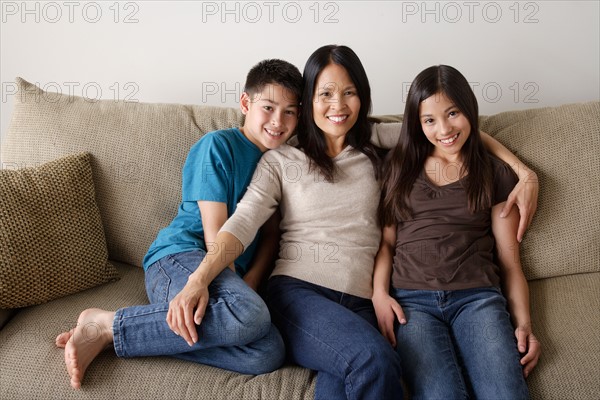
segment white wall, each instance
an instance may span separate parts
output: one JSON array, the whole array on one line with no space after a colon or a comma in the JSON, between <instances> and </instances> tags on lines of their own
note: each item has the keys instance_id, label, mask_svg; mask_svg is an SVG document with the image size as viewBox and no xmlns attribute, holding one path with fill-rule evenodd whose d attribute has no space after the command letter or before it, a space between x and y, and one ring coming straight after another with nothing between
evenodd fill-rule
<instances>
[{"instance_id":1,"label":"white wall","mask_svg":"<svg viewBox=\"0 0 600 400\"><path fill-rule=\"evenodd\" d=\"M402 113L408 84L424 67L442 63L455 66L472 82L482 114L600 99L600 38L598 1L429 1L296 1L223 2L219 1L83 1L1 1L0 78L2 85L0 133L6 133L13 105L16 76L20 76L48 90L106 99L118 98L148 102L165 102L236 106L247 70L263 58L284 58L302 68L308 56L321 45L333 43L350 45L361 58L371 81L375 114Z\"/></svg>"}]
</instances>

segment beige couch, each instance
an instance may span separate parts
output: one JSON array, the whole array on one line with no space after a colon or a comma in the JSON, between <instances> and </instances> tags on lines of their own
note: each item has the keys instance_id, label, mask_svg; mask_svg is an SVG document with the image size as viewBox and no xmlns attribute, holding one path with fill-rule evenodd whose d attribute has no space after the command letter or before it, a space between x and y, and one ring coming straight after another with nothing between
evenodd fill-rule
<instances>
[{"instance_id":1,"label":"beige couch","mask_svg":"<svg viewBox=\"0 0 600 400\"><path fill-rule=\"evenodd\" d=\"M186 105L130 103L107 101L91 102L82 98L48 94L17 78L21 91L16 95L12 121L1 148L3 168L10 169L35 166L68 154L84 151L91 153L96 198L104 228L109 258L120 274L119 280L38 305L12 310L1 310L0 351L0 398L60 398L131 399L152 398L187 399L313 399L315 375L306 369L291 365L263 376L246 376L169 358L118 359L111 350L103 353L88 369L81 392L70 389L63 361L63 352L54 346L54 338L60 332L71 328L81 310L90 307L110 309L147 302L141 265L142 258L159 229L170 222L180 201L181 169L188 150L203 134L215 129L241 125L243 115L236 109ZM538 211L522 245L523 265L530 284L534 330L543 345L543 357L528 382L533 399L600 399L600 187L598 177L600 170L600 102L507 112L482 118L482 128L500 140L538 173L541 190Z\"/></svg>"}]
</instances>

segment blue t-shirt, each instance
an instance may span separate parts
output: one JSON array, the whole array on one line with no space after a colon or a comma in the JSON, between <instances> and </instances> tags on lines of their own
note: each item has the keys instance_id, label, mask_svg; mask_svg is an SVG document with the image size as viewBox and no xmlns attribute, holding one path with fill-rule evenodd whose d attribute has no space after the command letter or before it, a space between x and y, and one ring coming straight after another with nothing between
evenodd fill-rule
<instances>
[{"instance_id":1,"label":"blue t-shirt","mask_svg":"<svg viewBox=\"0 0 600 400\"><path fill-rule=\"evenodd\" d=\"M201 249L207 251L198 201L212 201L226 203L229 218L232 215L250 183L257 164L262 155L261 150L246 138L239 129L233 128L208 133L192 146L184 165L182 176L182 200L176 216L169 226L161 230L142 261L145 270L152 264L165 256L177 253ZM247 271L255 251L257 241L257 236L235 263L236 271L242 277Z\"/></svg>"}]
</instances>

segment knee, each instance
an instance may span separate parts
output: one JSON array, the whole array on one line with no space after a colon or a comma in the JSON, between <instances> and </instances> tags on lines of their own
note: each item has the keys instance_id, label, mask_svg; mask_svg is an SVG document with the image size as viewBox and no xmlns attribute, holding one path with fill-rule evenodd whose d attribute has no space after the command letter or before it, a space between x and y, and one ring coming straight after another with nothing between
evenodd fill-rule
<instances>
[{"instance_id":1,"label":"knee","mask_svg":"<svg viewBox=\"0 0 600 400\"><path fill-rule=\"evenodd\" d=\"M382 343L372 343L364 348L366 349L361 354L359 358L364 365L369 365L369 369L382 376L401 377L401 362L399 354L386 342Z\"/></svg>"},{"instance_id":2,"label":"knee","mask_svg":"<svg viewBox=\"0 0 600 400\"><path fill-rule=\"evenodd\" d=\"M266 336L269 332L271 328L271 320L269 311L263 300L258 295L254 294L251 296L247 296L239 298L229 306L231 317L232 328L237 329L240 335L244 337L244 341L248 343L256 341Z\"/></svg>"},{"instance_id":3,"label":"knee","mask_svg":"<svg viewBox=\"0 0 600 400\"><path fill-rule=\"evenodd\" d=\"M248 357L244 360L244 374L259 375L275 371L283 365L285 361L285 348L284 343L279 333L272 324L266 336L254 342L247 345L247 353Z\"/></svg>"}]
</instances>

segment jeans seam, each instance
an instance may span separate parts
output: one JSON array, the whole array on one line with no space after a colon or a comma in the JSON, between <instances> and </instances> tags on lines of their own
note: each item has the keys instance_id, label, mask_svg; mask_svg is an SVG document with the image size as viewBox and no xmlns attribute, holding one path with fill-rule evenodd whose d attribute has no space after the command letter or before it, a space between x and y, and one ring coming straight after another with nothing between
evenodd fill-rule
<instances>
[{"instance_id":1,"label":"jeans seam","mask_svg":"<svg viewBox=\"0 0 600 400\"><path fill-rule=\"evenodd\" d=\"M121 323L123 314L122 309L116 310L115 316L113 322L113 346L115 350L115 354L119 357L124 357L123 350L123 340L121 332Z\"/></svg>"}]
</instances>

